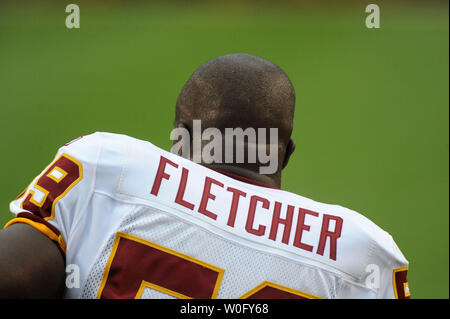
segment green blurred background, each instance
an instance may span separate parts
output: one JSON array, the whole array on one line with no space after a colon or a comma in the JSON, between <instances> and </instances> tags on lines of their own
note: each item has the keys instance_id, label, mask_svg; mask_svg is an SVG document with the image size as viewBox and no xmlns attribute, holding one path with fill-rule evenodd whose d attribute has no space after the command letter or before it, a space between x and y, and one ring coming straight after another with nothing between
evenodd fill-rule
<instances>
[{"instance_id":1,"label":"green blurred background","mask_svg":"<svg viewBox=\"0 0 450 319\"><path fill-rule=\"evenodd\" d=\"M297 150L283 176L283 189L320 201L346 206L362 213L391 234L410 262L409 282L413 298L449 298L449 186L448 1L403 2L377 1L381 14L381 29L365 28L365 6L372 2L356 1L324 2L314 5L312 1L266 2L230 1L189 2L99 1L76 1L81 10L81 29L67 29L65 25L67 1L45 1L38 4L31 2L0 2L0 110L1 149L0 220L2 224L11 218L7 204L51 161L58 147L71 139L97 131L122 133L147 140L169 151L171 143L169 138L177 95L190 74L200 65L212 57L233 52L251 53L273 61L286 71L296 88L297 96L294 136L297 142Z\"/></svg>"}]
</instances>

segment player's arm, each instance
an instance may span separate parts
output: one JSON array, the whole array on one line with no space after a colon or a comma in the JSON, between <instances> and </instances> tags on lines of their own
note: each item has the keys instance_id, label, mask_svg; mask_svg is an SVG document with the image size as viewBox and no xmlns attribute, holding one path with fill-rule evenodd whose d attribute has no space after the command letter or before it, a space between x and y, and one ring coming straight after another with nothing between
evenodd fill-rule
<instances>
[{"instance_id":1,"label":"player's arm","mask_svg":"<svg viewBox=\"0 0 450 319\"><path fill-rule=\"evenodd\" d=\"M82 139L78 139L66 144L59 149L54 159L30 184L19 196L10 203L10 210L15 216L4 227L0 232L0 298L52 298L61 297L64 292L66 254L67 245L72 243L72 226L86 215L83 215L86 199L90 197L95 179L95 171L97 155L100 149L98 139L95 134Z\"/></svg>"},{"instance_id":2,"label":"player's arm","mask_svg":"<svg viewBox=\"0 0 450 319\"><path fill-rule=\"evenodd\" d=\"M24 223L18 223L0 231L0 299L7 298L60 298L64 289L65 275L65 262L60 250L56 244L46 236L34 228Z\"/></svg>"}]
</instances>

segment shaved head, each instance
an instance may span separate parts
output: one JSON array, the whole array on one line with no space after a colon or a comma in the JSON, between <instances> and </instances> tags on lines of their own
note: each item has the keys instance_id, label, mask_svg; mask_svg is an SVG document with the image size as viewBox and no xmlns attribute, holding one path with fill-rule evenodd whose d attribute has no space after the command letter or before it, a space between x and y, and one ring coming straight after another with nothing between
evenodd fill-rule
<instances>
[{"instance_id":1,"label":"shaved head","mask_svg":"<svg viewBox=\"0 0 450 319\"><path fill-rule=\"evenodd\" d=\"M292 131L295 100L295 91L287 75L276 65L269 61L253 55L236 53L217 57L200 66L187 81L178 98L176 108L176 121L194 119L201 119L204 127L215 127L220 128L224 125L228 127L259 127L264 128L275 127L279 128L279 136L288 139Z\"/></svg>"},{"instance_id":2,"label":"shaved head","mask_svg":"<svg viewBox=\"0 0 450 319\"><path fill-rule=\"evenodd\" d=\"M202 129L213 127L222 131L226 128L255 128L278 128L278 149L281 161L280 166L286 159L287 148L291 140L295 102L295 92L291 82L283 70L273 63L260 57L242 53L235 53L214 58L201 65L191 76L184 86L179 96L176 104L175 127L184 126L192 133L192 120L201 120Z\"/></svg>"}]
</instances>

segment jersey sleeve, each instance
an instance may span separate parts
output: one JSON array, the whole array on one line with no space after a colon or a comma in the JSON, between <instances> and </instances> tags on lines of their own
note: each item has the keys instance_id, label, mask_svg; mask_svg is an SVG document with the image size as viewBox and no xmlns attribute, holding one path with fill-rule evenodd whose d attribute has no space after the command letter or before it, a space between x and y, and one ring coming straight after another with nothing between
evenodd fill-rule
<instances>
[{"instance_id":1,"label":"jersey sleeve","mask_svg":"<svg viewBox=\"0 0 450 319\"><path fill-rule=\"evenodd\" d=\"M96 143L95 134L78 138L66 144L59 149L54 159L38 176L33 179L28 187L14 200L10 204L10 211L16 216L6 224L5 228L16 223L25 223L35 228L57 243L61 250L65 252L66 244L72 228L76 223L88 200L92 194L93 186L95 182L95 174L99 149L98 143Z\"/></svg>"},{"instance_id":2,"label":"jersey sleeve","mask_svg":"<svg viewBox=\"0 0 450 319\"><path fill-rule=\"evenodd\" d=\"M378 230L366 268L366 273L365 284L376 291L377 298L382 299L407 299L411 296L407 279L409 263L399 248L390 234L382 230Z\"/></svg>"}]
</instances>

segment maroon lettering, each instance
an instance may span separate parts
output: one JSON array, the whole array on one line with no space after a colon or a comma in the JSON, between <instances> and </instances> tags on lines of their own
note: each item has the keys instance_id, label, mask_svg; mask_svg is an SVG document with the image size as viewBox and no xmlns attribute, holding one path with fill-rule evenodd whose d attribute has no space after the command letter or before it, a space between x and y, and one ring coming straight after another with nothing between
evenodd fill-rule
<instances>
[{"instance_id":1,"label":"maroon lettering","mask_svg":"<svg viewBox=\"0 0 450 319\"><path fill-rule=\"evenodd\" d=\"M301 208L299 208L298 218L297 222L296 233L294 239L293 245L301 249L306 250L311 252L313 250L313 246L306 244L301 242L304 229L306 231L310 231L310 225L305 225L305 215L308 214L313 216L318 217L319 214L316 212Z\"/></svg>"},{"instance_id":2,"label":"maroon lettering","mask_svg":"<svg viewBox=\"0 0 450 319\"><path fill-rule=\"evenodd\" d=\"M341 217L330 215L324 214L323 219L320 238L317 251L317 254L324 255L325 245L327 241L327 236L330 240L330 259L336 260L337 250L337 239L340 237L342 228L343 220ZM335 220L335 227L334 231L329 231L329 226L330 220Z\"/></svg>"},{"instance_id":3,"label":"maroon lettering","mask_svg":"<svg viewBox=\"0 0 450 319\"><path fill-rule=\"evenodd\" d=\"M202 197L200 205L198 211L199 212L215 220L217 219L217 215L207 210L207 204L209 199L214 200L215 200L216 196L212 194L211 193L211 185L214 184L219 186L223 188L224 184L212 178L208 177L205 178L205 183Z\"/></svg>"},{"instance_id":4,"label":"maroon lettering","mask_svg":"<svg viewBox=\"0 0 450 319\"><path fill-rule=\"evenodd\" d=\"M232 202L229 216L227 224L229 226L234 227L240 197L246 197L246 193L235 188L229 187L228 186L227 191L233 192Z\"/></svg>"},{"instance_id":5,"label":"maroon lettering","mask_svg":"<svg viewBox=\"0 0 450 319\"><path fill-rule=\"evenodd\" d=\"M275 202L275 206L274 208L271 229L269 239L274 241L276 240L278 228L280 224L284 224L284 228L282 240L283 244L288 244L289 240L292 223L293 216L294 206L288 205L285 219L280 218L280 213L282 204L279 202Z\"/></svg>"},{"instance_id":6,"label":"maroon lettering","mask_svg":"<svg viewBox=\"0 0 450 319\"><path fill-rule=\"evenodd\" d=\"M162 156L161 155L159 166L157 172L151 192L153 195L157 196L160 188L161 183L163 178L168 180L170 177L170 175L166 173L165 174L165 170L166 164L169 164L176 168L178 168L178 164L177 164Z\"/></svg>"},{"instance_id":7,"label":"maroon lettering","mask_svg":"<svg viewBox=\"0 0 450 319\"><path fill-rule=\"evenodd\" d=\"M248 213L246 225L246 231L257 236L261 236L264 235L266 226L260 225L259 225L257 230L253 227L255 216L256 209L257 205L257 201L262 203L262 208L267 209L269 209L270 203L266 198L261 197L254 195L253 195L250 200L249 212Z\"/></svg>"},{"instance_id":8,"label":"maroon lettering","mask_svg":"<svg viewBox=\"0 0 450 319\"><path fill-rule=\"evenodd\" d=\"M184 168L182 170L182 174L178 190L176 197L175 202L191 210L195 209L194 208L194 204L190 203L185 200L184 199L184 195L186 187L189 172L188 169Z\"/></svg>"}]
</instances>

